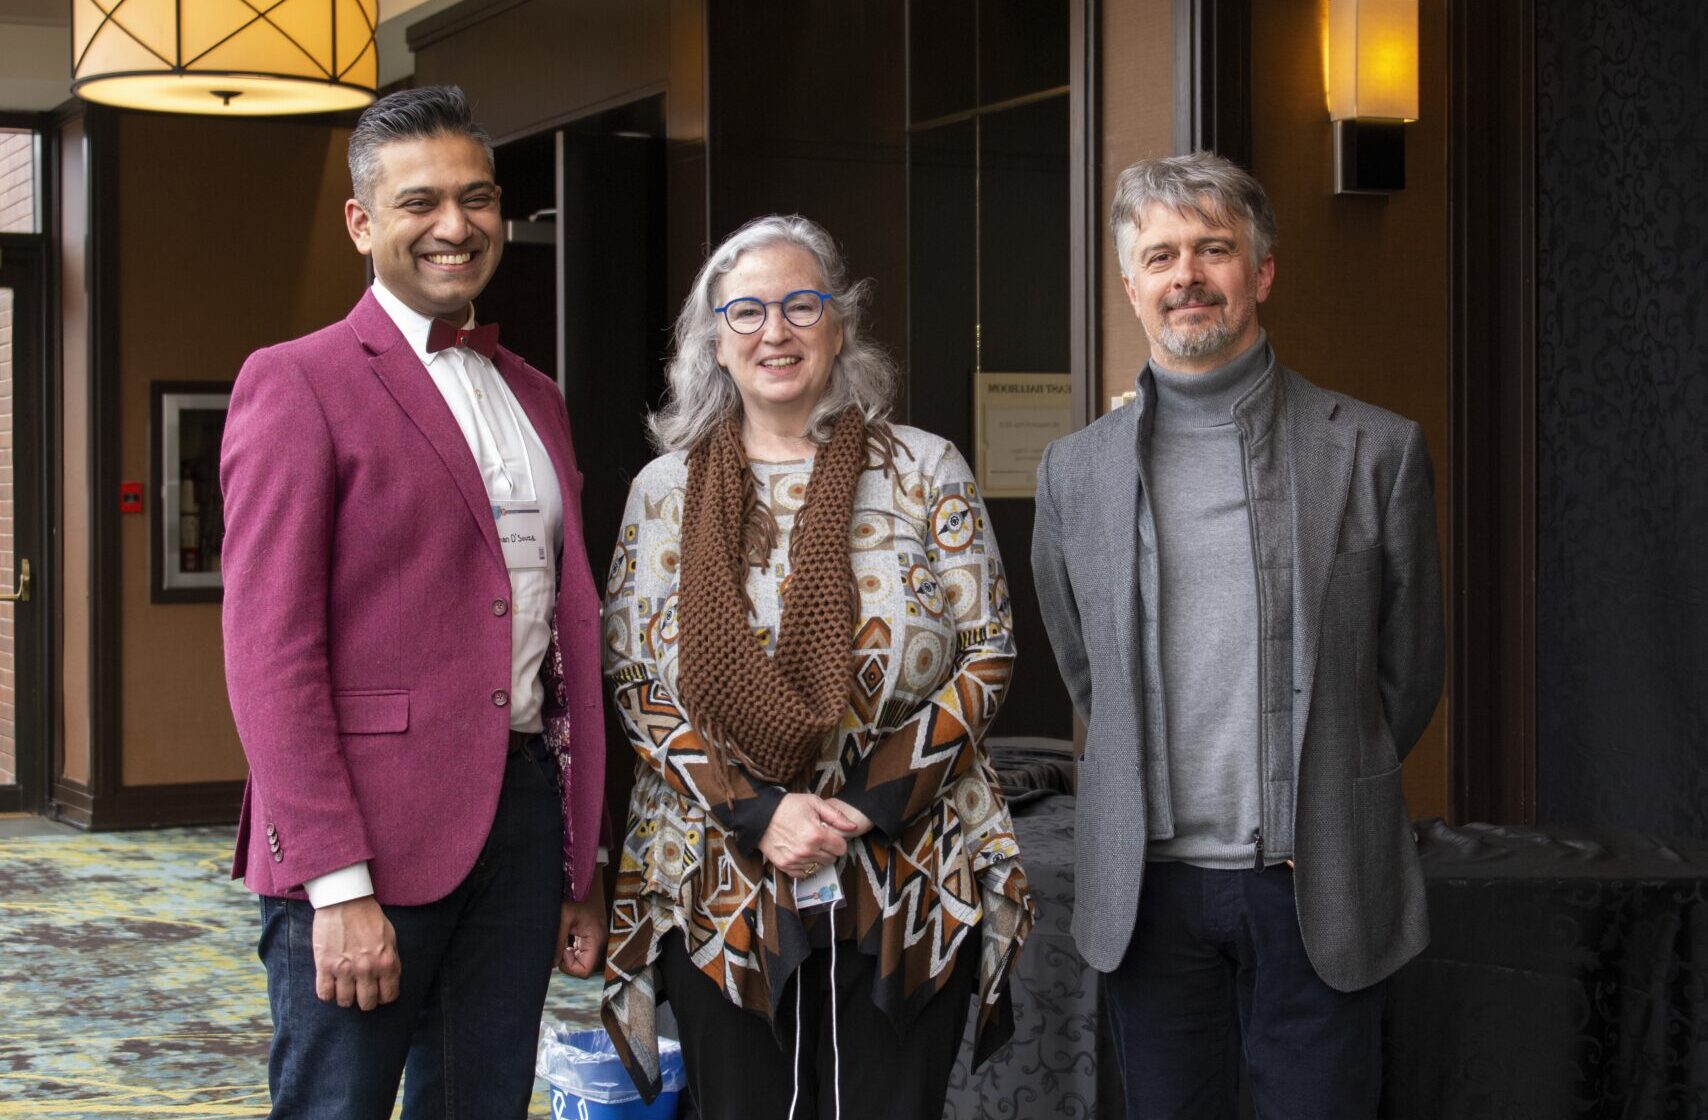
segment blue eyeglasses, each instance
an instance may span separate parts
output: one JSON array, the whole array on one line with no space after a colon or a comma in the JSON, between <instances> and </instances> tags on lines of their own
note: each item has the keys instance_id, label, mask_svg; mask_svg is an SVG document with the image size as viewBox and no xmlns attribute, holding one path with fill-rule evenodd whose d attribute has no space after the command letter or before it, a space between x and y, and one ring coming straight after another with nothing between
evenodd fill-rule
<instances>
[{"instance_id":1,"label":"blue eyeglasses","mask_svg":"<svg viewBox=\"0 0 1708 1120\"><path fill-rule=\"evenodd\" d=\"M762 301L755 297L739 297L713 309L715 313L721 314L730 328L738 334L754 334L764 327L768 315L767 308L772 305L778 305L786 321L797 328L806 328L815 325L823 315L825 301L835 298L833 294L810 289L792 291L780 300Z\"/></svg>"}]
</instances>

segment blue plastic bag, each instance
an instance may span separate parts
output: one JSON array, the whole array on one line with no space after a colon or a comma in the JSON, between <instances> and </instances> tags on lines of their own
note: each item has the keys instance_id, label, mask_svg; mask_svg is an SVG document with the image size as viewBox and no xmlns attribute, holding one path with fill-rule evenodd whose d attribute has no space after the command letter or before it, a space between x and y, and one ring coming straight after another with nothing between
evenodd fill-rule
<instances>
[{"instance_id":1,"label":"blue plastic bag","mask_svg":"<svg viewBox=\"0 0 1708 1120\"><path fill-rule=\"evenodd\" d=\"M553 1120L669 1120L676 1116L678 1095L684 1086L685 1077L679 1043L674 1039L659 1038L662 1091L651 1106L646 1105L622 1064L608 1035L603 1030L567 1031L543 1025L537 1053L536 1074L549 1084Z\"/></svg>"}]
</instances>

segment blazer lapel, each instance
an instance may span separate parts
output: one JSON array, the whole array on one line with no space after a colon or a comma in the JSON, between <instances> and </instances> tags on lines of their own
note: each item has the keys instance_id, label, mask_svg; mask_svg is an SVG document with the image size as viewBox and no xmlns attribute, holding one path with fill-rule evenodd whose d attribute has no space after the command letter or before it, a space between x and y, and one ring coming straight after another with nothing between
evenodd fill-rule
<instances>
[{"instance_id":1,"label":"blazer lapel","mask_svg":"<svg viewBox=\"0 0 1708 1120\"><path fill-rule=\"evenodd\" d=\"M1105 422L1108 428L1094 459L1085 463L1083 469L1092 473L1083 489L1075 488L1091 506L1082 515L1093 531L1084 544L1102 560L1095 570L1104 582L1099 601L1105 603L1114 623L1117 647L1141 655L1140 598L1144 562L1141 520L1144 505L1141 433L1144 399L1138 401L1124 406ZM1140 700L1135 694L1132 698L1136 711ZM1135 671L1134 683L1141 678Z\"/></svg>"},{"instance_id":2,"label":"blazer lapel","mask_svg":"<svg viewBox=\"0 0 1708 1120\"><path fill-rule=\"evenodd\" d=\"M1294 709L1294 747L1301 750L1308 719L1321 636L1326 591L1337 549L1356 454L1357 432L1334 420L1339 405L1333 399L1290 376L1291 398L1286 413L1292 459L1295 567L1295 611L1294 676L1299 698Z\"/></svg>"},{"instance_id":3,"label":"blazer lapel","mask_svg":"<svg viewBox=\"0 0 1708 1120\"><path fill-rule=\"evenodd\" d=\"M369 366L398 404L427 439L455 483L498 565L505 566L489 498L467 441L430 375L370 291L360 301L348 320L370 355Z\"/></svg>"},{"instance_id":4,"label":"blazer lapel","mask_svg":"<svg viewBox=\"0 0 1708 1120\"><path fill-rule=\"evenodd\" d=\"M1109 551L1104 569L1110 575L1109 602L1117 622L1119 649L1137 651L1141 632L1138 599L1143 557L1140 523L1144 501L1141 465L1142 448L1139 440L1141 403L1125 405L1128 423L1117 429L1117 441L1108 457L1106 472L1100 470L1100 485L1106 485Z\"/></svg>"}]
</instances>

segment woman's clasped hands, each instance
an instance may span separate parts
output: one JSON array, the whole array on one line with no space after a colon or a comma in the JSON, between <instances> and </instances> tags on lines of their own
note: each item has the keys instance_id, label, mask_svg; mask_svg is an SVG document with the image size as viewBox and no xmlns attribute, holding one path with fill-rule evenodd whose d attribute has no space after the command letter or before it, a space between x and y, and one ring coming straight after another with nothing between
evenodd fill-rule
<instances>
[{"instance_id":1,"label":"woman's clasped hands","mask_svg":"<svg viewBox=\"0 0 1708 1120\"><path fill-rule=\"evenodd\" d=\"M793 878L806 878L846 854L848 841L871 830L872 822L856 809L837 799L827 799L806 793L789 793L781 799L759 844L759 849L767 861Z\"/></svg>"}]
</instances>

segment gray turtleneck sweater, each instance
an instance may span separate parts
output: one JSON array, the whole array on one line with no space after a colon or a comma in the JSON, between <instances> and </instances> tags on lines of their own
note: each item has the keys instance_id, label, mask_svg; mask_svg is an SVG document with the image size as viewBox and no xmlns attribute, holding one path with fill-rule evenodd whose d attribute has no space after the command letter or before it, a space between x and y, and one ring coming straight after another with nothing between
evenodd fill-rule
<instances>
[{"instance_id":1,"label":"gray turtleneck sweater","mask_svg":"<svg viewBox=\"0 0 1708 1120\"><path fill-rule=\"evenodd\" d=\"M1147 857L1221 869L1252 868L1261 813L1259 605L1243 446L1232 416L1233 405L1258 382L1270 363L1267 336L1217 370L1199 374L1175 373L1150 362L1156 390L1155 422L1149 445L1150 502L1156 525L1160 600L1157 610L1145 612L1145 623L1158 629L1174 834L1151 843Z\"/></svg>"}]
</instances>

